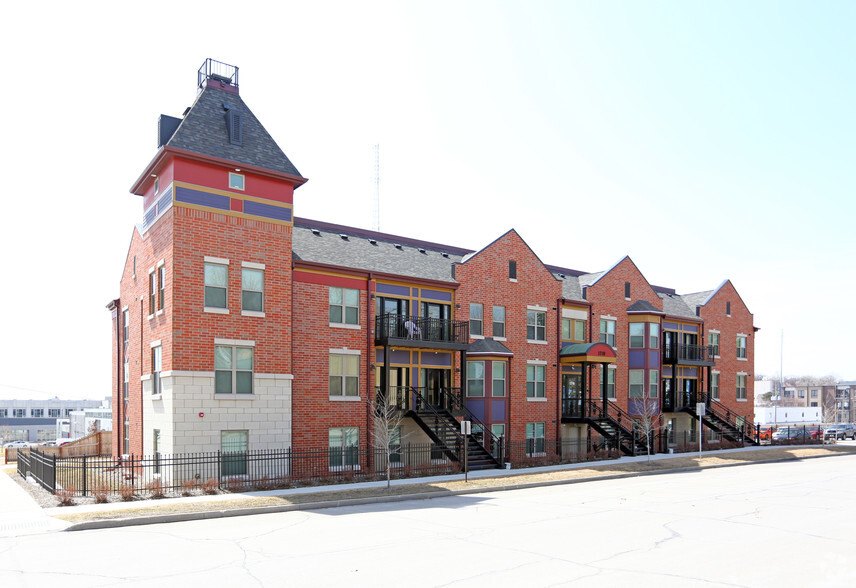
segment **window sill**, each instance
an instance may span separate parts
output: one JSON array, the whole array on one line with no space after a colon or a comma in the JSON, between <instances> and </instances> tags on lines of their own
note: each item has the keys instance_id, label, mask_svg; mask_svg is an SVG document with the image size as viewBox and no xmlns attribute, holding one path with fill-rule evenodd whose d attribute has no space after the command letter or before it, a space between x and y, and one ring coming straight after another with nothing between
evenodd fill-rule
<instances>
[{"instance_id":1,"label":"window sill","mask_svg":"<svg viewBox=\"0 0 856 588\"><path fill-rule=\"evenodd\" d=\"M215 400L254 400L257 396L254 394L248 394L226 393L215 393L213 396Z\"/></svg>"},{"instance_id":2,"label":"window sill","mask_svg":"<svg viewBox=\"0 0 856 588\"><path fill-rule=\"evenodd\" d=\"M266 317L265 312L242 310L241 312L241 316L247 317L264 318Z\"/></svg>"},{"instance_id":3,"label":"window sill","mask_svg":"<svg viewBox=\"0 0 856 588\"><path fill-rule=\"evenodd\" d=\"M149 314L147 318L149 319L147 320L151 320L155 318L155 315L153 314Z\"/></svg>"},{"instance_id":4,"label":"window sill","mask_svg":"<svg viewBox=\"0 0 856 588\"><path fill-rule=\"evenodd\" d=\"M160 310L156 311L155 315L158 316L165 314L163 309Z\"/></svg>"},{"instance_id":5,"label":"window sill","mask_svg":"<svg viewBox=\"0 0 856 588\"><path fill-rule=\"evenodd\" d=\"M527 343L531 344L546 345L549 343L545 340L531 340L527 339Z\"/></svg>"},{"instance_id":6,"label":"window sill","mask_svg":"<svg viewBox=\"0 0 856 588\"><path fill-rule=\"evenodd\" d=\"M480 335L470 334L470 338L476 340L483 340L485 337L482 335Z\"/></svg>"},{"instance_id":7,"label":"window sill","mask_svg":"<svg viewBox=\"0 0 856 588\"><path fill-rule=\"evenodd\" d=\"M329 401L342 402L357 402L361 401L361 396L329 396Z\"/></svg>"},{"instance_id":8,"label":"window sill","mask_svg":"<svg viewBox=\"0 0 856 588\"><path fill-rule=\"evenodd\" d=\"M153 401L161 401L162 399L162 393L157 393L159 394L154 394L150 396L150 399Z\"/></svg>"},{"instance_id":9,"label":"window sill","mask_svg":"<svg viewBox=\"0 0 856 588\"><path fill-rule=\"evenodd\" d=\"M527 402L547 402L547 398L545 397L527 397Z\"/></svg>"},{"instance_id":10,"label":"window sill","mask_svg":"<svg viewBox=\"0 0 856 588\"><path fill-rule=\"evenodd\" d=\"M737 361L748 361L748 358L744 357L739 357L738 356Z\"/></svg>"},{"instance_id":11,"label":"window sill","mask_svg":"<svg viewBox=\"0 0 856 588\"><path fill-rule=\"evenodd\" d=\"M494 336L493 339L495 341L500 341L502 342L507 341L507 338L503 336L502 337Z\"/></svg>"},{"instance_id":12,"label":"window sill","mask_svg":"<svg viewBox=\"0 0 856 588\"><path fill-rule=\"evenodd\" d=\"M213 307L204 307L204 312L207 313L215 314L228 315L230 310L226 309Z\"/></svg>"},{"instance_id":13,"label":"window sill","mask_svg":"<svg viewBox=\"0 0 856 588\"><path fill-rule=\"evenodd\" d=\"M509 282L516 283L518 282L518 279L514 278L509 278Z\"/></svg>"},{"instance_id":14,"label":"window sill","mask_svg":"<svg viewBox=\"0 0 856 588\"><path fill-rule=\"evenodd\" d=\"M737 398L736 401L739 402L748 402L748 399L746 398Z\"/></svg>"},{"instance_id":15,"label":"window sill","mask_svg":"<svg viewBox=\"0 0 856 588\"><path fill-rule=\"evenodd\" d=\"M337 323L332 323L332 322L328 324L330 328L334 328L354 330L361 330L362 326L357 324Z\"/></svg>"}]
</instances>

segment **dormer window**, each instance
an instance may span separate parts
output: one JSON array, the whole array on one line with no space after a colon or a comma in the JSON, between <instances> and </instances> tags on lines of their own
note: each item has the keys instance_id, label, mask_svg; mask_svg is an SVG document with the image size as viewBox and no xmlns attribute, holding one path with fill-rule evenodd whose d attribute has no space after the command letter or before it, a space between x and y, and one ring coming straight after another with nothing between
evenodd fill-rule
<instances>
[{"instance_id":1,"label":"dormer window","mask_svg":"<svg viewBox=\"0 0 856 588\"><path fill-rule=\"evenodd\" d=\"M229 175L229 188L242 191L245 190L245 179L244 175L230 172Z\"/></svg>"}]
</instances>

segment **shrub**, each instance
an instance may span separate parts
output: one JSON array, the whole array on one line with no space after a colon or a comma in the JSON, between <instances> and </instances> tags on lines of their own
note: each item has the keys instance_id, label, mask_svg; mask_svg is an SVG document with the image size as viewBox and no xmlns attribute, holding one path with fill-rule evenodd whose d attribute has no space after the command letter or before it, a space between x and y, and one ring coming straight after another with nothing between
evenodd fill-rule
<instances>
[{"instance_id":1,"label":"shrub","mask_svg":"<svg viewBox=\"0 0 856 588\"><path fill-rule=\"evenodd\" d=\"M135 489L133 485L129 484L122 484L119 488L119 495L123 501L130 501L134 499Z\"/></svg>"},{"instance_id":2,"label":"shrub","mask_svg":"<svg viewBox=\"0 0 856 588\"><path fill-rule=\"evenodd\" d=\"M195 490L198 486L198 480L194 479L182 481L182 486L181 495L187 497L192 496Z\"/></svg>"},{"instance_id":3,"label":"shrub","mask_svg":"<svg viewBox=\"0 0 856 588\"><path fill-rule=\"evenodd\" d=\"M110 488L106 484L102 483L96 486L93 490L93 495L95 499L96 503L102 504L108 502L108 496L110 492Z\"/></svg>"},{"instance_id":4,"label":"shrub","mask_svg":"<svg viewBox=\"0 0 856 588\"><path fill-rule=\"evenodd\" d=\"M203 490L205 494L211 495L216 494L218 490L219 484L218 480L214 478L209 478L203 485Z\"/></svg>"},{"instance_id":5,"label":"shrub","mask_svg":"<svg viewBox=\"0 0 856 588\"><path fill-rule=\"evenodd\" d=\"M227 484L227 490L232 493L238 493L244 490L244 479L237 477L232 477L227 479L226 486Z\"/></svg>"},{"instance_id":6,"label":"shrub","mask_svg":"<svg viewBox=\"0 0 856 588\"><path fill-rule=\"evenodd\" d=\"M147 484L146 488L150 493L152 498L163 498L165 495L163 482L160 478L156 478Z\"/></svg>"},{"instance_id":7,"label":"shrub","mask_svg":"<svg viewBox=\"0 0 856 588\"><path fill-rule=\"evenodd\" d=\"M75 486L67 486L69 487L62 488L56 491L56 496L58 500L60 506L70 506L74 505L74 501L76 490Z\"/></svg>"}]
</instances>

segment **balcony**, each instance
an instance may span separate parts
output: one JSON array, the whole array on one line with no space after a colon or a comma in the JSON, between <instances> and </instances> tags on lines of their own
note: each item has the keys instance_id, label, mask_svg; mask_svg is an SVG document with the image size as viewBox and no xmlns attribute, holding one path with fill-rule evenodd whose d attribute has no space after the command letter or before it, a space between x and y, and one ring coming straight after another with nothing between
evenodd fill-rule
<instances>
[{"instance_id":1,"label":"balcony","mask_svg":"<svg viewBox=\"0 0 856 588\"><path fill-rule=\"evenodd\" d=\"M711 366L715 365L714 359L716 351L716 346L692 344L676 343L665 340L663 347L663 364L701 366Z\"/></svg>"},{"instance_id":2,"label":"balcony","mask_svg":"<svg viewBox=\"0 0 856 588\"><path fill-rule=\"evenodd\" d=\"M469 325L467 321L460 321L394 314L386 314L375 317L375 345L387 345L399 347L458 350L467 349L469 337Z\"/></svg>"}]
</instances>

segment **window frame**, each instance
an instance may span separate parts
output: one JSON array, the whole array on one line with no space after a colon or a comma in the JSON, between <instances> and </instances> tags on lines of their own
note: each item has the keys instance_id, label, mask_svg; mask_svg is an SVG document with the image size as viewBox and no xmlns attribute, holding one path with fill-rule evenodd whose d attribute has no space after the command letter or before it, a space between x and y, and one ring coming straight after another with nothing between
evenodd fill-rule
<instances>
[{"instance_id":1,"label":"window frame","mask_svg":"<svg viewBox=\"0 0 856 588\"><path fill-rule=\"evenodd\" d=\"M151 382L152 380L151 392L152 396L162 395L162 383L161 378L163 354L162 344L158 343L151 346Z\"/></svg>"},{"instance_id":2,"label":"window frame","mask_svg":"<svg viewBox=\"0 0 856 588\"><path fill-rule=\"evenodd\" d=\"M492 334L494 339L506 339L506 306L492 306ZM497 316L501 316L501 320L497 320Z\"/></svg>"},{"instance_id":3,"label":"window frame","mask_svg":"<svg viewBox=\"0 0 856 588\"><path fill-rule=\"evenodd\" d=\"M329 325L335 327L356 328L360 328L360 290L355 288L349 288L333 286L328 286L328 313ZM349 295L356 296L356 304L349 304L347 299ZM348 313L349 309L354 311L356 315L354 320L349 320ZM339 292L341 302L335 302L333 299L334 292ZM340 314L340 320L334 320L334 309L338 309Z\"/></svg>"},{"instance_id":4,"label":"window frame","mask_svg":"<svg viewBox=\"0 0 856 588\"><path fill-rule=\"evenodd\" d=\"M617 369L607 365L606 370L606 376L607 400L617 400L616 391L616 377Z\"/></svg>"},{"instance_id":5,"label":"window frame","mask_svg":"<svg viewBox=\"0 0 856 588\"><path fill-rule=\"evenodd\" d=\"M645 396L645 369L628 369L628 398L631 400L644 400Z\"/></svg>"},{"instance_id":6,"label":"window frame","mask_svg":"<svg viewBox=\"0 0 856 588\"><path fill-rule=\"evenodd\" d=\"M467 373L466 371L467 385L466 394L467 398L484 398L486 394L485 384L486 380L485 361L481 360L467 360ZM480 383L480 393L475 393L473 385L476 384L475 389L479 388L478 383ZM477 373L479 365L481 369L480 375Z\"/></svg>"},{"instance_id":7,"label":"window frame","mask_svg":"<svg viewBox=\"0 0 856 588\"><path fill-rule=\"evenodd\" d=\"M495 397L497 398L506 396L507 374L507 364L503 361L493 361L491 369L491 397ZM497 375L497 368L501 368L502 373L500 378ZM497 389L499 389L501 393L497 394Z\"/></svg>"},{"instance_id":8,"label":"window frame","mask_svg":"<svg viewBox=\"0 0 856 588\"><path fill-rule=\"evenodd\" d=\"M747 359L747 351L748 337L743 335L738 335L736 338L736 355L737 359L743 360Z\"/></svg>"},{"instance_id":9,"label":"window frame","mask_svg":"<svg viewBox=\"0 0 856 588\"><path fill-rule=\"evenodd\" d=\"M215 341L214 349L215 395L234 397L249 397L255 394L255 342L243 341ZM217 366L218 356L218 348L230 349L230 366L226 368ZM237 363L242 360L238 357L238 351L250 351L251 369L239 368ZM218 389L218 383L217 373L229 373L229 391ZM249 391L239 391L239 374L249 374Z\"/></svg>"},{"instance_id":10,"label":"window frame","mask_svg":"<svg viewBox=\"0 0 856 588\"><path fill-rule=\"evenodd\" d=\"M234 190L245 191L246 178L244 174L233 172L229 172L228 183L229 189Z\"/></svg>"},{"instance_id":11,"label":"window frame","mask_svg":"<svg viewBox=\"0 0 856 588\"><path fill-rule=\"evenodd\" d=\"M709 389L711 398L713 400L720 401L720 372L712 371L711 374Z\"/></svg>"},{"instance_id":12,"label":"window frame","mask_svg":"<svg viewBox=\"0 0 856 588\"><path fill-rule=\"evenodd\" d=\"M241 307L242 313L251 313L259 316L263 316L265 311L265 296L266 270L264 265L247 262L242 262L241 271ZM247 273L257 273L261 275L261 290L250 289L247 285L247 281L246 277ZM247 294L258 295L259 299L259 308L248 308L246 297Z\"/></svg>"},{"instance_id":13,"label":"window frame","mask_svg":"<svg viewBox=\"0 0 856 588\"><path fill-rule=\"evenodd\" d=\"M628 324L629 349L644 349L646 342L646 331L645 327L646 323L642 322L632 322ZM634 334L634 329L639 330L641 327L641 333Z\"/></svg>"},{"instance_id":14,"label":"window frame","mask_svg":"<svg viewBox=\"0 0 856 588\"><path fill-rule=\"evenodd\" d=\"M546 422L526 422L526 454L528 457L546 455Z\"/></svg>"},{"instance_id":15,"label":"window frame","mask_svg":"<svg viewBox=\"0 0 856 588\"><path fill-rule=\"evenodd\" d=\"M206 312L223 313L228 314L229 308L229 260L223 259L206 257L203 263L203 305ZM214 270L215 268L225 270L225 285L209 283L209 274L208 270L209 266ZM222 291L223 306L209 304L209 301L216 302L209 297L209 290L213 298L215 292Z\"/></svg>"},{"instance_id":16,"label":"window frame","mask_svg":"<svg viewBox=\"0 0 856 588\"><path fill-rule=\"evenodd\" d=\"M747 374L742 374L738 373L736 376L735 386L736 390L736 399L745 401L747 398Z\"/></svg>"},{"instance_id":17,"label":"window frame","mask_svg":"<svg viewBox=\"0 0 856 588\"><path fill-rule=\"evenodd\" d=\"M546 399L546 364L530 363L526 367L526 394L527 400Z\"/></svg>"},{"instance_id":18,"label":"window frame","mask_svg":"<svg viewBox=\"0 0 856 588\"><path fill-rule=\"evenodd\" d=\"M648 395L649 399L655 400L659 398L660 377L658 369L650 369L649 372L648 383L649 393Z\"/></svg>"},{"instance_id":19,"label":"window frame","mask_svg":"<svg viewBox=\"0 0 856 588\"><path fill-rule=\"evenodd\" d=\"M616 326L617 320L613 318L600 317L600 342L608 345L611 347L616 348Z\"/></svg>"},{"instance_id":20,"label":"window frame","mask_svg":"<svg viewBox=\"0 0 856 588\"><path fill-rule=\"evenodd\" d=\"M546 310L527 308L526 327L527 342L547 342L547 337L546 333L547 315ZM538 323L540 318L542 322L541 326Z\"/></svg>"},{"instance_id":21,"label":"window frame","mask_svg":"<svg viewBox=\"0 0 856 588\"><path fill-rule=\"evenodd\" d=\"M148 272L149 281L148 312L149 317L154 317L156 310L156 303L157 281L155 267Z\"/></svg>"},{"instance_id":22,"label":"window frame","mask_svg":"<svg viewBox=\"0 0 856 588\"><path fill-rule=\"evenodd\" d=\"M161 262L156 268L157 286L157 312L163 312L165 305L165 264Z\"/></svg>"},{"instance_id":23,"label":"window frame","mask_svg":"<svg viewBox=\"0 0 856 588\"><path fill-rule=\"evenodd\" d=\"M351 400L358 401L360 397L360 388L361 354L342 349L330 349L328 357L328 396L330 400ZM339 362L342 370L338 373L334 373L335 359ZM334 382L338 382L338 392L334 392ZM354 371L348 371L349 364L356 364L351 366ZM353 394L348 390L353 389Z\"/></svg>"},{"instance_id":24,"label":"window frame","mask_svg":"<svg viewBox=\"0 0 856 588\"><path fill-rule=\"evenodd\" d=\"M359 456L359 427L328 427L328 467L330 471L336 471L360 469ZM338 432L338 435L341 441L340 445L333 445L333 438L334 432Z\"/></svg>"},{"instance_id":25,"label":"window frame","mask_svg":"<svg viewBox=\"0 0 856 588\"><path fill-rule=\"evenodd\" d=\"M660 324L655 322L650 322L652 323L647 323L648 327L648 340L650 349L659 349L660 345Z\"/></svg>"},{"instance_id":26,"label":"window frame","mask_svg":"<svg viewBox=\"0 0 856 588\"><path fill-rule=\"evenodd\" d=\"M718 331L708 331L708 345L713 348L713 353L714 357L720 357L720 351L721 333Z\"/></svg>"},{"instance_id":27,"label":"window frame","mask_svg":"<svg viewBox=\"0 0 856 588\"><path fill-rule=\"evenodd\" d=\"M481 303L470 302L469 305L469 321L470 337L484 337L484 305Z\"/></svg>"}]
</instances>

